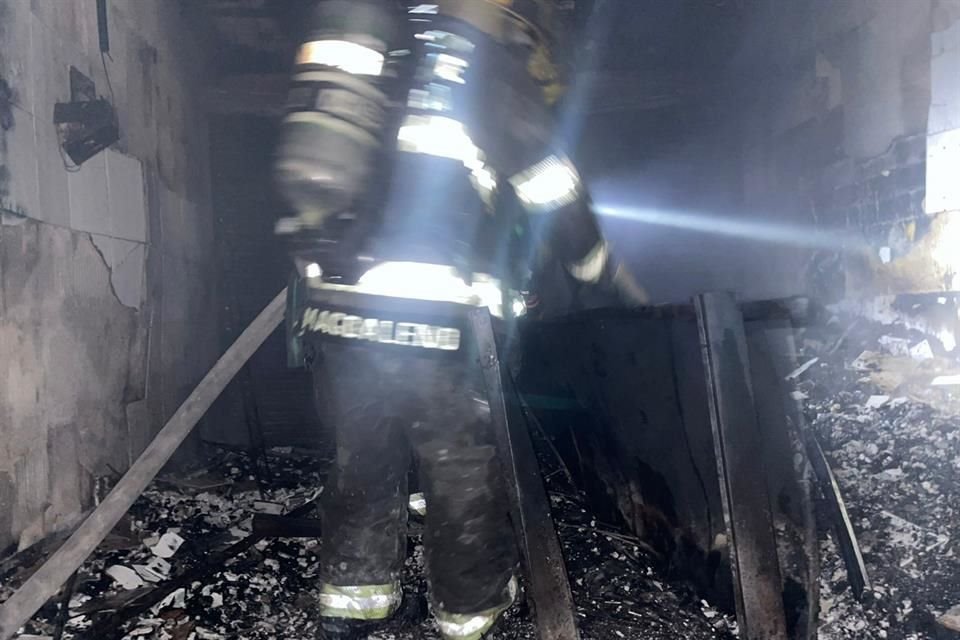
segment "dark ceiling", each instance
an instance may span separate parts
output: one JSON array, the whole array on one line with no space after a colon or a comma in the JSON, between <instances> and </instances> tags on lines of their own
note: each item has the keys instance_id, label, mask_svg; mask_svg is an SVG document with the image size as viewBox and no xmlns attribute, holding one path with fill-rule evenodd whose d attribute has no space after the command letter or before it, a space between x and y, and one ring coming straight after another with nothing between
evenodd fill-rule
<instances>
[{"instance_id":1,"label":"dark ceiling","mask_svg":"<svg viewBox=\"0 0 960 640\"><path fill-rule=\"evenodd\" d=\"M589 87L589 98L582 107L587 113L642 112L687 105L710 90L722 64L735 50L747 3L757 0L583 0L570 11L573 35L568 53L577 71L572 81ZM191 6L203 8L202 22L207 26L205 36L214 43L219 81L209 98L212 111L275 113L282 103L288 70L304 13L315 0L204 0ZM574 5L570 0L564 0L565 9Z\"/></svg>"}]
</instances>

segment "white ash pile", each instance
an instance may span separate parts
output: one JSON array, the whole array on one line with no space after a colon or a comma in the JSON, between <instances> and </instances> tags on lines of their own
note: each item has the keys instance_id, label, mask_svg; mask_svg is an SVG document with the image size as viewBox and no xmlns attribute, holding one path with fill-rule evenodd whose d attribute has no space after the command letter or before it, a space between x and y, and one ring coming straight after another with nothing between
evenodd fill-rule
<instances>
[{"instance_id":1,"label":"white ash pile","mask_svg":"<svg viewBox=\"0 0 960 640\"><path fill-rule=\"evenodd\" d=\"M797 377L798 397L802 399L809 426L813 428L833 468L857 532L872 585L860 604L852 597L833 533L824 533L822 552L821 640L873 639L914 640L958 637L944 622L944 614L960 602L960 373L958 362L937 337L895 325L883 325L862 319L845 321L835 318L826 328L808 329L798 341L801 362L816 361Z\"/></svg>"},{"instance_id":2,"label":"white ash pile","mask_svg":"<svg viewBox=\"0 0 960 640\"><path fill-rule=\"evenodd\" d=\"M111 640L301 639L317 638L316 606L321 538L260 538L254 530L255 514L312 516L329 461L279 448L257 462L241 454L222 452L208 471L183 478L158 478L137 501L129 513L79 571L66 599L62 596L44 607L25 628L26 637ZM703 640L734 637L735 622L696 597L684 584L671 584L660 575L659 563L641 542L609 526L600 526L581 498L548 467L548 484L570 575L584 640L643 637L652 640L683 637ZM404 613L370 636L374 640L439 640L440 636L428 611L420 519L411 516L409 550L403 577ZM52 543L18 555L0 564L0 600L5 600L59 542ZM505 617L493 640L532 640L537 636L527 603L521 600Z\"/></svg>"},{"instance_id":3,"label":"white ash pile","mask_svg":"<svg viewBox=\"0 0 960 640\"><path fill-rule=\"evenodd\" d=\"M325 465L282 449L271 455L269 472L259 471L260 484L247 457L227 453L221 455L213 470L184 478L157 478L77 574L64 612L62 599L48 603L25 628L28 634L44 637L116 639L212 640L218 638L311 638L311 598L305 596L315 587L318 564L315 539L263 539L240 550L251 538L254 513L286 513L313 502L320 493ZM3 563L1 599L5 599L43 561L40 554L23 553Z\"/></svg>"}]
</instances>

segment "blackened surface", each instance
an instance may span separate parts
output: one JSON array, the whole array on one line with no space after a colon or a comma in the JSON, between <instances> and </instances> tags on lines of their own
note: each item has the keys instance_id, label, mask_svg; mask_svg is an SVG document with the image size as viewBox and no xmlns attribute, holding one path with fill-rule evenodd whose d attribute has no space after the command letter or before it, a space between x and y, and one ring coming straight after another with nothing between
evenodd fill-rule
<instances>
[{"instance_id":1,"label":"blackened surface","mask_svg":"<svg viewBox=\"0 0 960 640\"><path fill-rule=\"evenodd\" d=\"M3 162L0 166L0 202L4 201L9 194L9 171L6 166L7 145L6 140L6 132L14 126L13 107L14 94L12 89L4 79L0 76L0 158ZM0 6L0 20L3 19L4 8Z\"/></svg>"},{"instance_id":2,"label":"blackened surface","mask_svg":"<svg viewBox=\"0 0 960 640\"><path fill-rule=\"evenodd\" d=\"M678 573L701 571L716 536L723 533L720 504L695 326L691 317L666 318L643 314L597 312L580 315L571 320L527 326L520 382L522 393L566 400L575 409L563 411L532 407L549 432L570 442L564 449L599 511L613 513L634 532L654 543ZM701 575L701 586L708 591L716 586L713 576ZM700 559L682 558L692 549L700 549Z\"/></svg>"},{"instance_id":3,"label":"blackened surface","mask_svg":"<svg viewBox=\"0 0 960 640\"><path fill-rule=\"evenodd\" d=\"M591 512L602 521L617 523L658 551L661 570L674 579L684 579L715 606L733 612L729 561L697 329L690 306L633 312L593 311L558 321L526 325L523 335L524 352L518 380L526 401L566 462L578 487L589 496ZM753 382L765 394L758 406L764 425L764 446L770 450L770 484L774 486L780 560L790 593L788 607L796 637L803 637L812 630L816 596L810 578L818 573L810 499L802 485L805 460L796 461L795 435L800 416L788 410L782 378L793 369L790 350L781 344L792 335L788 319L763 320L753 311L749 325L751 361L757 361Z\"/></svg>"},{"instance_id":4,"label":"blackened surface","mask_svg":"<svg viewBox=\"0 0 960 640\"><path fill-rule=\"evenodd\" d=\"M639 638L654 640L677 638L705 639L710 638L733 638L734 616L723 614L716 602L703 600L690 581L670 579L664 558L647 543L635 537L598 513L592 500L567 479L562 459L556 456L558 443L547 435L538 424L532 424L532 436L550 497L553 516L559 532L573 594L579 628L582 639Z\"/></svg>"},{"instance_id":5,"label":"blackened surface","mask_svg":"<svg viewBox=\"0 0 960 640\"><path fill-rule=\"evenodd\" d=\"M9 548L13 541L12 530L13 520L12 522L14 504L16 497L16 491L9 474L5 472L0 472L0 556L5 557L8 555Z\"/></svg>"},{"instance_id":6,"label":"blackened surface","mask_svg":"<svg viewBox=\"0 0 960 640\"><path fill-rule=\"evenodd\" d=\"M217 219L218 287L225 301L220 316L221 349L225 349L257 314L262 301L269 299L286 283L291 267L283 244L273 233L274 223L283 213L282 205L273 188L271 164L277 125L265 118L233 116L220 118L211 124L213 201ZM270 445L289 445L318 446L324 439L316 418L309 374L304 369L286 369L286 348L283 332L278 330L247 364L247 371L232 383L215 405L212 417L205 425L204 437L214 441L248 445L248 432Z\"/></svg>"},{"instance_id":7,"label":"blackened surface","mask_svg":"<svg viewBox=\"0 0 960 640\"><path fill-rule=\"evenodd\" d=\"M579 636L575 621L571 594L562 553L530 438L530 424L521 408L511 373L501 364L491 318L487 310L476 310L470 315L491 412L492 427L512 505L511 512L523 554L539 636L561 640L577 640Z\"/></svg>"},{"instance_id":8,"label":"blackened surface","mask_svg":"<svg viewBox=\"0 0 960 640\"><path fill-rule=\"evenodd\" d=\"M154 482L132 508L130 514L82 568L65 638L84 638L83 626L114 614L105 608L107 600L123 611L116 598L137 593L124 591L102 572L113 563L129 566L152 559L148 546L169 528L176 527L187 541L171 560L176 574L203 563L210 556L249 532L249 519L260 497L292 510L317 493L332 462L332 452L306 456L280 448L270 451L270 471L262 475L263 493L258 492L251 458L224 452L212 458L208 473L185 478L162 478ZM589 501L565 480L542 438L535 441L561 538L584 640L609 640L613 638L732 640L732 619L699 598L687 583L668 581L656 556L650 555L641 541L594 514ZM322 541L302 538L267 541L226 562L201 583L188 585L183 605L167 604L116 629L117 637L135 630L149 640L171 636L184 639L200 628L225 638L314 640L317 636L316 615ZM421 522L408 522L408 543L401 576L406 604L398 616L370 633L371 640L440 640L439 632L426 605L428 590ZM537 637L528 606L522 601L508 611L491 640L533 640ZM26 553L20 563L4 564L0 601L21 582L42 554ZM28 626L28 632L49 634L57 612L55 603L42 610Z\"/></svg>"},{"instance_id":9,"label":"blackened surface","mask_svg":"<svg viewBox=\"0 0 960 640\"><path fill-rule=\"evenodd\" d=\"M790 637L805 638L816 633L819 593L817 577L819 573L819 556L812 490L812 470L804 448L805 421L796 402L789 394L790 388L782 382L797 366L793 341L793 327L788 320L747 321L745 329L750 361L751 381L760 429L760 438L764 453L766 480L769 488L777 533L778 551L783 584L785 610Z\"/></svg>"},{"instance_id":10,"label":"blackened surface","mask_svg":"<svg viewBox=\"0 0 960 640\"><path fill-rule=\"evenodd\" d=\"M770 461L764 459L764 450L750 376L750 365L742 317L732 294L705 294L696 299L710 402L712 423L725 518L730 536L734 586L741 632L749 640L763 640L787 637L781 592L782 588L772 512L764 468Z\"/></svg>"}]
</instances>

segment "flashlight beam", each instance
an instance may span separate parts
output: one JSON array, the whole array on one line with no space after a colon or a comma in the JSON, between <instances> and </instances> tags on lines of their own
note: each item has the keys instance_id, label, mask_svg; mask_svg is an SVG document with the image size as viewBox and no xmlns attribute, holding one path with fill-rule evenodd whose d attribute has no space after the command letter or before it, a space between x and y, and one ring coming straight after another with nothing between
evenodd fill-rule
<instances>
[{"instance_id":1,"label":"flashlight beam","mask_svg":"<svg viewBox=\"0 0 960 640\"><path fill-rule=\"evenodd\" d=\"M810 226L769 222L762 219L738 218L698 213L691 213L649 208L608 205L596 205L596 211L599 216L635 221L644 224L682 229L702 233L804 248L856 251L866 248L863 239L840 229L821 229Z\"/></svg>"}]
</instances>

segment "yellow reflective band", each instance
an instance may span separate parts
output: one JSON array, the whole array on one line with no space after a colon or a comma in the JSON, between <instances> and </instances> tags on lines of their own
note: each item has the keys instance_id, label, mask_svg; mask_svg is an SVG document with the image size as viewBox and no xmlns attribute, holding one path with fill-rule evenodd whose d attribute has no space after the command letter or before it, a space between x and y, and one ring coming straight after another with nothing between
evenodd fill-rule
<instances>
[{"instance_id":1,"label":"yellow reflective band","mask_svg":"<svg viewBox=\"0 0 960 640\"><path fill-rule=\"evenodd\" d=\"M470 284L466 282L453 266L425 263L391 261L378 264L362 275L356 284L348 285L325 282L318 278L307 278L307 285L313 289L436 302L442 302L488 308L495 317L503 318L503 303L505 294L509 303L518 296L511 290L503 291L503 282L489 274L473 273Z\"/></svg>"},{"instance_id":2,"label":"yellow reflective band","mask_svg":"<svg viewBox=\"0 0 960 640\"><path fill-rule=\"evenodd\" d=\"M297 53L296 60L296 65L316 65L332 67L354 75L361 75L378 76L382 74L384 62L384 55L373 49L353 42L342 40L322 40L307 42L302 45Z\"/></svg>"},{"instance_id":3,"label":"yellow reflective band","mask_svg":"<svg viewBox=\"0 0 960 640\"><path fill-rule=\"evenodd\" d=\"M608 245L601 239L588 253L584 258L568 265L568 272L578 280L585 283L596 283L601 277L609 257Z\"/></svg>"},{"instance_id":4,"label":"yellow reflective band","mask_svg":"<svg viewBox=\"0 0 960 640\"><path fill-rule=\"evenodd\" d=\"M434 61L434 75L439 79L458 84L465 84L464 74L469 67L469 63L465 60L459 57L448 54L436 54Z\"/></svg>"},{"instance_id":5,"label":"yellow reflective band","mask_svg":"<svg viewBox=\"0 0 960 640\"><path fill-rule=\"evenodd\" d=\"M489 630L497 619L495 615L488 614L472 616L451 615L450 619L438 619L438 625L444 637L450 640L479 640L485 632Z\"/></svg>"},{"instance_id":6,"label":"yellow reflective band","mask_svg":"<svg viewBox=\"0 0 960 640\"><path fill-rule=\"evenodd\" d=\"M415 493L410 495L408 505L409 510L422 517L426 515L427 507L425 497L423 493Z\"/></svg>"},{"instance_id":7,"label":"yellow reflective band","mask_svg":"<svg viewBox=\"0 0 960 640\"><path fill-rule=\"evenodd\" d=\"M462 123L452 118L438 115L408 115L398 130L398 149L403 152L426 155L460 161L470 173L470 179L484 201L490 205L493 191L497 189L497 176L486 164L484 154L473 142ZM423 99L423 92L417 93L414 89L408 98L415 101Z\"/></svg>"},{"instance_id":8,"label":"yellow reflective band","mask_svg":"<svg viewBox=\"0 0 960 640\"><path fill-rule=\"evenodd\" d=\"M509 600L505 605L475 614L453 614L444 612L438 608L436 615L438 626L445 640L480 640L485 633L490 630L500 615L512 605L517 595L518 585L515 577L511 577L508 586Z\"/></svg>"},{"instance_id":9,"label":"yellow reflective band","mask_svg":"<svg viewBox=\"0 0 960 640\"><path fill-rule=\"evenodd\" d=\"M570 163L553 155L509 179L518 197L528 210L546 211L558 208L574 202L578 197L580 186L579 176Z\"/></svg>"},{"instance_id":10,"label":"yellow reflective band","mask_svg":"<svg viewBox=\"0 0 960 640\"><path fill-rule=\"evenodd\" d=\"M361 620L381 620L390 617L399 607L402 596L398 582L381 585L343 586L324 584L319 597L321 616Z\"/></svg>"},{"instance_id":11,"label":"yellow reflective band","mask_svg":"<svg viewBox=\"0 0 960 640\"><path fill-rule=\"evenodd\" d=\"M482 163L483 154L473 142L462 123L450 117L435 115L407 115L398 131L398 146L401 151L429 155L461 161L468 168Z\"/></svg>"},{"instance_id":12,"label":"yellow reflective band","mask_svg":"<svg viewBox=\"0 0 960 640\"><path fill-rule=\"evenodd\" d=\"M300 324L300 336L309 331L337 337L377 343L453 352L459 350L461 342L461 331L455 328L372 318L364 318L335 311L324 310L308 307L304 311Z\"/></svg>"}]
</instances>

